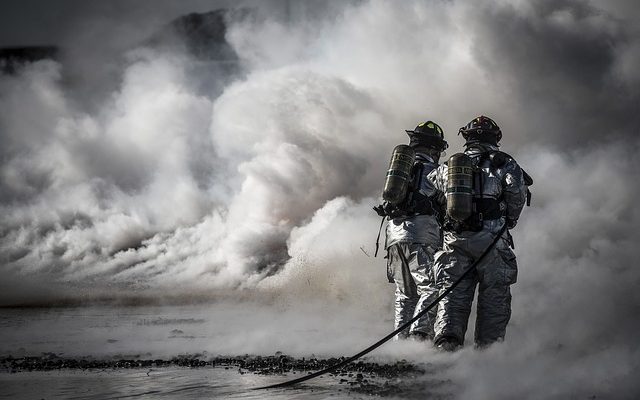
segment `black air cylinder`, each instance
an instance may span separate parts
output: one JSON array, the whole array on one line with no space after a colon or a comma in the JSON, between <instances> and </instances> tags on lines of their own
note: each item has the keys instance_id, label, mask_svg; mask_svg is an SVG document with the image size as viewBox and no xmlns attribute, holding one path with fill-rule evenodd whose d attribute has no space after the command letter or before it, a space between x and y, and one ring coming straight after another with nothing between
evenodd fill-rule
<instances>
[{"instance_id":1,"label":"black air cylinder","mask_svg":"<svg viewBox=\"0 0 640 400\"><path fill-rule=\"evenodd\" d=\"M408 187L411 180L411 173L415 159L415 150L408 145L401 144L394 148L390 162L386 178L382 197L387 202L393 205L396 205L404 201L406 196Z\"/></svg>"},{"instance_id":2,"label":"black air cylinder","mask_svg":"<svg viewBox=\"0 0 640 400\"><path fill-rule=\"evenodd\" d=\"M463 153L458 153L451 156L448 162L448 170L446 194L447 208L447 214L451 219L462 222L472 215L473 175L473 164L471 158Z\"/></svg>"}]
</instances>

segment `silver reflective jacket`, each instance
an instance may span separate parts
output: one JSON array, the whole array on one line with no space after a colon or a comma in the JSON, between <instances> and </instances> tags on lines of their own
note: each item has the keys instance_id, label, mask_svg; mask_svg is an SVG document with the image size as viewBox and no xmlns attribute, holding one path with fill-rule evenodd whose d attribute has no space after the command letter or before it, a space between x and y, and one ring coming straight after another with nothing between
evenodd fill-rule
<instances>
[{"instance_id":1,"label":"silver reflective jacket","mask_svg":"<svg viewBox=\"0 0 640 400\"><path fill-rule=\"evenodd\" d=\"M522 170L513 158L508 157L505 163L497 169L488 158L481 158L482 154L488 151L497 150L497 147L486 145L479 145L467 148L464 153L471 157L475 165L482 159L480 168L483 172L483 181L482 194L484 198L493 198L500 201L500 210L506 210L506 218L511 229L515 225L526 202L526 189ZM433 170L427 177L435 190L437 202L442 205L446 205L446 200L444 195L446 191L448 170L446 163Z\"/></svg>"}]
</instances>

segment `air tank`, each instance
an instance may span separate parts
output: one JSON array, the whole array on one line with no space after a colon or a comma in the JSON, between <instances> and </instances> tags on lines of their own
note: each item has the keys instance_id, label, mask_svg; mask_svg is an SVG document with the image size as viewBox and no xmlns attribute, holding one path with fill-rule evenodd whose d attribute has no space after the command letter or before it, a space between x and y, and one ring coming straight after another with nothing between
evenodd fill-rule
<instances>
[{"instance_id":1,"label":"air tank","mask_svg":"<svg viewBox=\"0 0 640 400\"><path fill-rule=\"evenodd\" d=\"M447 206L447 214L451 219L462 222L471 216L473 211L472 197L473 193L473 164L471 158L463 153L458 153L451 156L448 161L448 170L446 194Z\"/></svg>"},{"instance_id":2,"label":"air tank","mask_svg":"<svg viewBox=\"0 0 640 400\"><path fill-rule=\"evenodd\" d=\"M415 150L409 145L402 144L395 147L392 154L386 178L382 198L387 202L395 206L405 200L409 184L412 178L411 173L415 160Z\"/></svg>"}]
</instances>

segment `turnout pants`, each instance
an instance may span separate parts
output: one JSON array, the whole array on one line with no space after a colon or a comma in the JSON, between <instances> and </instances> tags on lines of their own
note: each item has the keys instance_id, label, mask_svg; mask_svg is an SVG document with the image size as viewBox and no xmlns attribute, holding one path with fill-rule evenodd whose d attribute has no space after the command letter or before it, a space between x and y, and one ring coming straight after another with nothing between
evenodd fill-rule
<instances>
[{"instance_id":1,"label":"turnout pants","mask_svg":"<svg viewBox=\"0 0 640 400\"><path fill-rule=\"evenodd\" d=\"M405 323L431 303L438 293L435 283L435 277L433 267L435 248L429 245L417 243L405 243L401 242L393 245L388 248L387 274L390 282L396 283L395 300L395 329ZM433 327L437 310L434 307L431 311L413 323L410 328L401 332L395 339L407 337L411 334L420 334L429 338L433 338L434 332Z\"/></svg>"},{"instance_id":2,"label":"turnout pants","mask_svg":"<svg viewBox=\"0 0 640 400\"><path fill-rule=\"evenodd\" d=\"M477 316L474 336L476 345L484 346L504 338L511 313L511 302L510 285L517 281L517 267L515 255L508 246L508 242L504 236L472 273L470 273L456 288L439 303L435 325L435 340L447 338L456 340L459 344L463 344L476 287L478 287ZM501 226L500 224L488 224L482 232L445 232L443 249L436 254L434 265L437 286L443 290L448 287L463 274L491 243Z\"/></svg>"}]
</instances>

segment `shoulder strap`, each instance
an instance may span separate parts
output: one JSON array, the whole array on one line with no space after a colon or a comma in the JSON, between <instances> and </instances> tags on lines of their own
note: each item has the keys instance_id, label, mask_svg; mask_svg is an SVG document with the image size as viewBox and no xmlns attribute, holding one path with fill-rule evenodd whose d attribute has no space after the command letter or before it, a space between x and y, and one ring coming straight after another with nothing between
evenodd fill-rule
<instances>
[{"instance_id":1,"label":"shoulder strap","mask_svg":"<svg viewBox=\"0 0 640 400\"><path fill-rule=\"evenodd\" d=\"M382 218L380 225L378 234L376 240L374 257L378 257L377 256L379 250L379 246L381 231L385 221L386 217L386 215L383 215Z\"/></svg>"},{"instance_id":2,"label":"shoulder strap","mask_svg":"<svg viewBox=\"0 0 640 400\"><path fill-rule=\"evenodd\" d=\"M533 181L532 177L523 169L522 170L523 174L524 182L526 186L532 186L534 182Z\"/></svg>"},{"instance_id":3,"label":"shoulder strap","mask_svg":"<svg viewBox=\"0 0 640 400\"><path fill-rule=\"evenodd\" d=\"M414 184L413 190L415 191L420 189L424 167L424 162L420 161L417 161L414 165L412 170L413 176L413 186Z\"/></svg>"}]
</instances>

